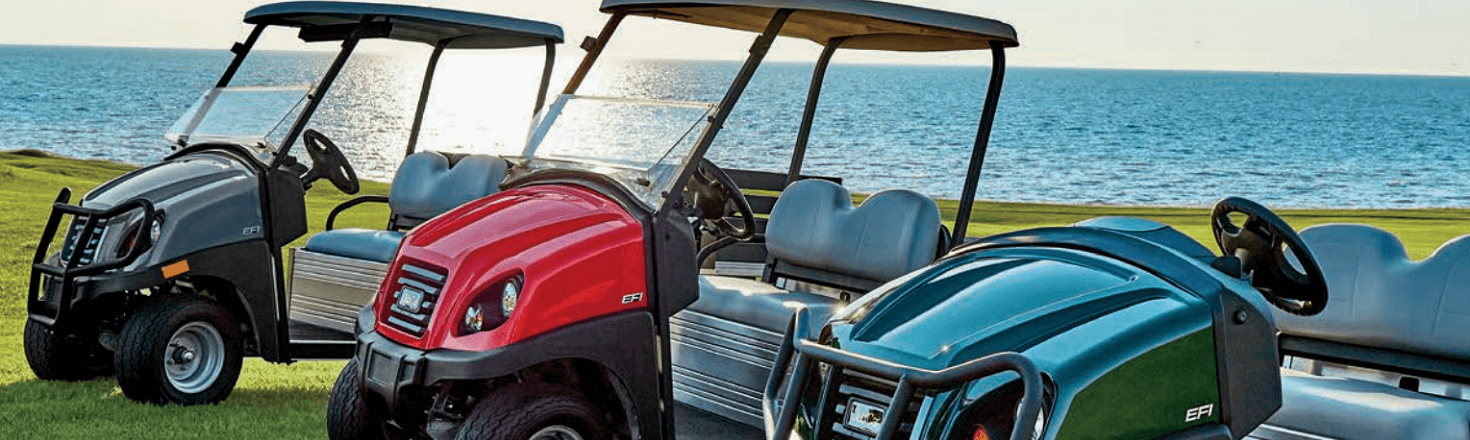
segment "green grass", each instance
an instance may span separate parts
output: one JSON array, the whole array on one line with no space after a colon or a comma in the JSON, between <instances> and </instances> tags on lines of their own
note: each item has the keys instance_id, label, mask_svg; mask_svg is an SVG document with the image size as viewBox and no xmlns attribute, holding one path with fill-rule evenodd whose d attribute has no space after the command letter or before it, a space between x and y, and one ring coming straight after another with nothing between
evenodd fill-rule
<instances>
[{"instance_id":1,"label":"green grass","mask_svg":"<svg viewBox=\"0 0 1470 440\"><path fill-rule=\"evenodd\" d=\"M323 438L327 392L341 367L342 361L309 361L287 366L248 359L233 395L221 405L196 407L160 407L133 403L124 398L111 378L77 383L50 383L36 380L25 361L21 343L25 315L24 302L30 263L51 202L60 188L68 185L75 191L73 201L93 187L133 167L111 163L50 157L41 152L0 152L0 221L6 232L0 235L0 434L6 438L52 438L59 432L70 438ZM969 229L972 236L1039 226L1062 225L1097 216L1124 215L1154 219L1172 225L1206 243L1211 243L1205 208L1148 208L979 202ZM1390 230L1403 238L1413 258L1424 258L1446 240L1470 232L1470 209L1422 209L1418 210L1284 210L1280 212L1295 228L1330 222L1368 223ZM350 198L323 183L308 193L311 233L320 230L331 207ZM381 205L363 205L339 219L339 226L381 227L386 221L386 208ZM386 184L364 181L362 194L386 194ZM947 220L953 220L957 202L944 201L940 204Z\"/></svg>"}]
</instances>

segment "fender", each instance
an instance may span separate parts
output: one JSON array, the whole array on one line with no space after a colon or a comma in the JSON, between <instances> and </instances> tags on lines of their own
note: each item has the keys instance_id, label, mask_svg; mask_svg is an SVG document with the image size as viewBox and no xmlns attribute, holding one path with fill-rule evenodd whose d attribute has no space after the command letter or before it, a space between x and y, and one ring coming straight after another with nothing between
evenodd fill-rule
<instances>
[{"instance_id":1,"label":"fender","mask_svg":"<svg viewBox=\"0 0 1470 440\"><path fill-rule=\"evenodd\" d=\"M653 433L650 438L660 438L659 389L654 340L648 337L657 326L649 311L635 311L596 318L532 337L519 343L485 351L468 351L448 349L421 351L395 341L370 329L358 335L359 346L358 359L370 360L360 363L365 391L378 394L387 402L395 402L399 391L406 387L431 385L448 381L474 381L506 376L536 364L559 359L586 359L598 364L611 373L613 386L619 389L624 408L630 411L638 432ZM359 316L359 323L372 321L371 309L366 308Z\"/></svg>"},{"instance_id":2,"label":"fender","mask_svg":"<svg viewBox=\"0 0 1470 440\"><path fill-rule=\"evenodd\" d=\"M182 256L167 263L187 262L188 271L177 275L195 278L211 278L229 283L233 288L230 297L215 298L235 315L237 321L251 326L253 333L251 337L263 358L272 362L283 362L287 360L273 314L276 310L276 297L273 286L274 280L257 274L272 272L273 266L269 248L263 240L256 239L213 247ZM168 280L158 268L161 264L119 271L82 279L78 284L74 304L92 300L111 293L137 291L161 285Z\"/></svg>"}]
</instances>

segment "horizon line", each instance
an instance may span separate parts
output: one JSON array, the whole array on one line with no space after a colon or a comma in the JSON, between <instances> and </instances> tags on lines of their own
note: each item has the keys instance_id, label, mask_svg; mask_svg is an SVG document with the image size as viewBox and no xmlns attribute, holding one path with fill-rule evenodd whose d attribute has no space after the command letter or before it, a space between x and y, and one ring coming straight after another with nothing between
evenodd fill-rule
<instances>
[{"instance_id":1,"label":"horizon line","mask_svg":"<svg viewBox=\"0 0 1470 440\"><path fill-rule=\"evenodd\" d=\"M1007 68L1036 68L1040 69L1174 72L1221 73L1243 73L1266 74L1376 76L1394 76L1436 78L1470 78L1470 72L1424 72L1402 71L1375 72L1365 71L1283 70L1264 70L1260 69L1144 67L1093 66L1083 65L1033 64L1008 60ZM95 44L69 44L19 43L0 42L0 47L38 47L116 49L218 51L229 52L229 48L199 47L135 46ZM889 63L868 61L854 62L845 62L834 60L832 65L865 66L989 67L989 64L949 62L899 62ZM742 59L732 58L697 58L645 57L613 57L609 58L631 61L678 61L701 62L728 62L739 63ZM264 52L305 52L334 53L338 51L325 48L321 49L285 49L267 48L255 49ZM797 60L771 59L768 63L787 64L815 63ZM558 53L557 58L581 59L583 56L567 53ZM394 51L375 51L363 48L363 53L391 53Z\"/></svg>"}]
</instances>

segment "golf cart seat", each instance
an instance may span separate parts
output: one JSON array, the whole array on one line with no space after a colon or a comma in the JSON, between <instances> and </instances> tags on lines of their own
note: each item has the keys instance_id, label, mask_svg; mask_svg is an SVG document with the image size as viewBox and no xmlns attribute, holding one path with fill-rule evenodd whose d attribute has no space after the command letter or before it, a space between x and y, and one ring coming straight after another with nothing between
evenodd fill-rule
<instances>
[{"instance_id":1,"label":"golf cart seat","mask_svg":"<svg viewBox=\"0 0 1470 440\"><path fill-rule=\"evenodd\" d=\"M358 259L388 263L392 258L406 230L464 203L495 193L507 172L506 160L486 155L471 155L460 157L453 164L450 157L438 152L419 152L406 157L396 174L387 197L370 195L356 198L337 206L328 217L327 230L309 238L305 246L307 251ZM335 217L345 209L367 202L388 203L391 210L390 219L386 230L351 229L333 229Z\"/></svg>"},{"instance_id":2,"label":"golf cart seat","mask_svg":"<svg viewBox=\"0 0 1470 440\"><path fill-rule=\"evenodd\" d=\"M852 298L935 260L941 231L939 208L932 199L909 190L890 190L873 194L855 209L850 193L838 184L824 180L811 179L794 182L781 195L772 210L764 237L769 256L762 280L721 276L700 276L700 299L671 318L676 399L753 426L761 426L760 397L781 341L796 306L811 311L813 331Z\"/></svg>"},{"instance_id":3,"label":"golf cart seat","mask_svg":"<svg viewBox=\"0 0 1470 440\"><path fill-rule=\"evenodd\" d=\"M462 204L497 192L508 168L505 159L484 155L451 155L435 152L418 152L408 156L398 169L387 196L373 195L357 197L336 207L328 217L325 231L310 237L303 248L293 249L290 290L291 294L290 320L350 333L357 313L373 297L386 274L389 263L395 255L406 230ZM367 202L388 203L391 212L386 231L356 228L333 229L336 216L346 209Z\"/></svg>"},{"instance_id":4,"label":"golf cart seat","mask_svg":"<svg viewBox=\"0 0 1470 440\"><path fill-rule=\"evenodd\" d=\"M1462 236L1443 245L1432 256L1420 261L1411 260L1399 239L1387 231L1366 225L1334 224L1306 228L1300 235L1312 249L1326 277L1331 298L1321 315L1305 317L1276 312L1281 351L1285 358L1282 381L1283 407L1252 436L1263 439L1285 438L1280 433L1304 433L1336 439L1470 439L1470 327L1470 236Z\"/></svg>"}]
</instances>

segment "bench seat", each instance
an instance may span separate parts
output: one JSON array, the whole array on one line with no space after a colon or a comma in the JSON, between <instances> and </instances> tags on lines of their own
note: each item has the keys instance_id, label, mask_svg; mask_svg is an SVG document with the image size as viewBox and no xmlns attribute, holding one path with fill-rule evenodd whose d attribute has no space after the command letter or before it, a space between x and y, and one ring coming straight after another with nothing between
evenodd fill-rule
<instances>
[{"instance_id":1,"label":"bench seat","mask_svg":"<svg viewBox=\"0 0 1470 440\"><path fill-rule=\"evenodd\" d=\"M936 257L942 232L937 204L926 196L907 190L884 191L871 195L859 206L853 207L851 194L838 184L824 180L799 180L784 190L773 207L766 227L765 240L767 254L763 279L717 276L700 276L700 299L670 319L671 345L676 400L754 427L762 427L761 395L795 308L803 307L810 311L811 334L819 334L821 326L849 300L887 281L931 263Z\"/></svg>"},{"instance_id":2,"label":"bench seat","mask_svg":"<svg viewBox=\"0 0 1470 440\"><path fill-rule=\"evenodd\" d=\"M1410 259L1401 241L1390 232L1367 225L1330 224L1306 228L1299 234L1312 251L1324 273L1330 295L1326 308L1317 316L1303 317L1277 311L1274 316L1280 335L1280 349L1290 367L1282 369L1283 407L1250 437L1266 440L1289 439L1470 439L1470 403L1462 391L1470 381L1470 238L1468 235L1447 242L1429 257L1418 261ZM1394 381L1364 381L1368 376L1398 378ZM1341 365L1341 367L1310 369L1299 365ZM1373 372L1363 377L1352 376L1353 371ZM1437 389L1419 385L1433 381Z\"/></svg>"},{"instance_id":3,"label":"bench seat","mask_svg":"<svg viewBox=\"0 0 1470 440\"><path fill-rule=\"evenodd\" d=\"M391 262L404 235L402 231L376 230L350 228L324 232L311 236L304 245L304 249L315 252L351 258L387 263Z\"/></svg>"},{"instance_id":4,"label":"bench seat","mask_svg":"<svg viewBox=\"0 0 1470 440\"><path fill-rule=\"evenodd\" d=\"M1272 431L1304 433L1334 439L1366 439L1389 440L1405 439L1470 440L1470 402L1442 398L1406 390L1388 385L1340 377L1325 377L1284 369L1282 373L1282 408L1266 422L1268 426L1253 436L1260 438L1272 438Z\"/></svg>"}]
</instances>

